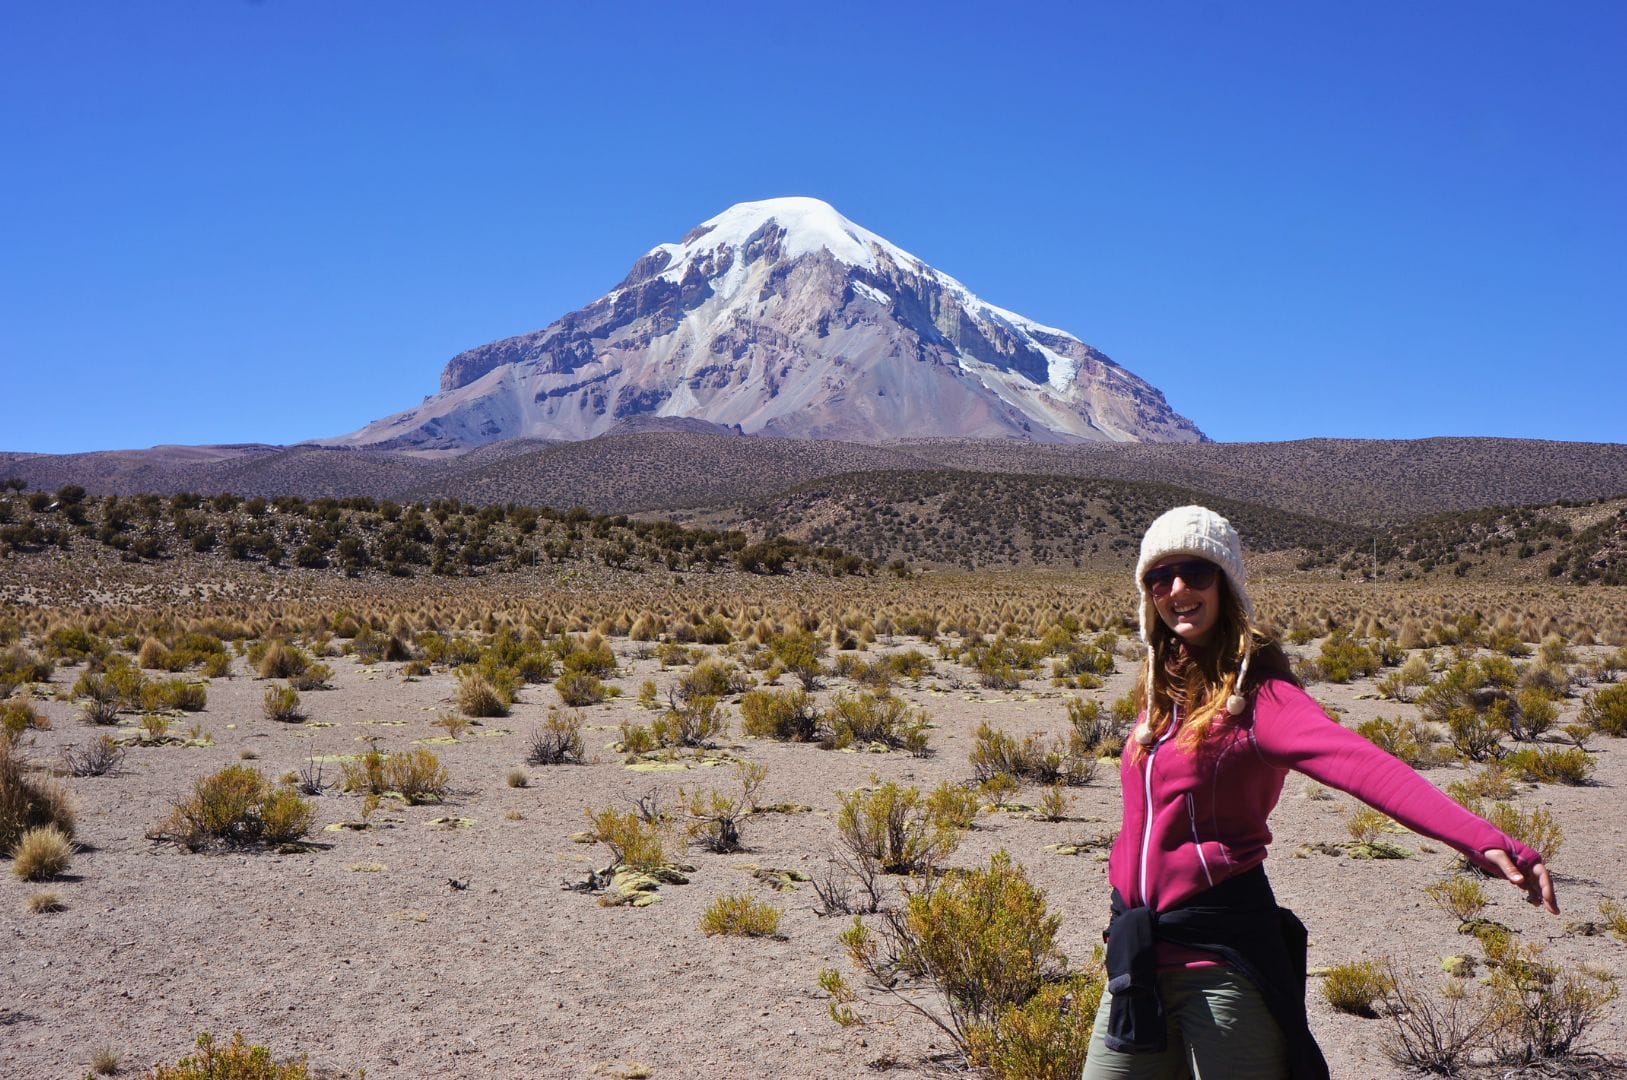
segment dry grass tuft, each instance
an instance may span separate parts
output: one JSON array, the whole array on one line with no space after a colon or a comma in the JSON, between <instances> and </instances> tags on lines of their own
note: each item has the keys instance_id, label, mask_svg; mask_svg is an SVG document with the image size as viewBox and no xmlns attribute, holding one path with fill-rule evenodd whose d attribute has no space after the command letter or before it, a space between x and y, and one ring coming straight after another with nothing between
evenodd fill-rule
<instances>
[{"instance_id":1,"label":"dry grass tuft","mask_svg":"<svg viewBox=\"0 0 1627 1080\"><path fill-rule=\"evenodd\" d=\"M11 851L13 874L21 881L40 881L60 877L71 865L73 851L70 837L55 825L46 825L30 829L24 833Z\"/></svg>"}]
</instances>

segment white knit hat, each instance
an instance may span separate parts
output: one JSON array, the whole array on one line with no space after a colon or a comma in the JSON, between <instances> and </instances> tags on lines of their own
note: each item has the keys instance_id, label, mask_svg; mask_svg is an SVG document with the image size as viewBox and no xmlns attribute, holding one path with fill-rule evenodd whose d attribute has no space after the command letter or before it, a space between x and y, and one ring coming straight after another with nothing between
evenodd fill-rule
<instances>
[{"instance_id":1,"label":"white knit hat","mask_svg":"<svg viewBox=\"0 0 1627 1080\"><path fill-rule=\"evenodd\" d=\"M1157 663L1153 655L1152 634L1158 615L1142 577L1153 564L1174 555L1193 555L1216 564L1226 576L1232 592L1249 622L1253 622L1253 608L1246 584L1246 574L1239 535L1226 518L1202 506L1188 505L1169 510L1153 521L1143 536L1134 578L1140 595L1139 616L1140 635L1148 650L1147 699L1150 709ZM1250 657L1250 646L1246 641L1235 692L1227 702L1227 713L1241 715L1247 702L1240 696Z\"/></svg>"}]
</instances>

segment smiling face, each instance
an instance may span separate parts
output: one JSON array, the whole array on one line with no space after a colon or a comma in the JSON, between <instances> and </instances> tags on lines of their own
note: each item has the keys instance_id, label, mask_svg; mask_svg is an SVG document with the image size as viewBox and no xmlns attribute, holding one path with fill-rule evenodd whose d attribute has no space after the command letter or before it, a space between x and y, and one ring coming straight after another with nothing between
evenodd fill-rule
<instances>
[{"instance_id":1,"label":"smiling face","mask_svg":"<svg viewBox=\"0 0 1627 1080\"><path fill-rule=\"evenodd\" d=\"M1189 555L1177 555L1161 560L1149 569L1147 576L1156 579L1164 577L1170 569L1176 571L1172 581L1159 581L1149 587L1154 608L1165 625L1191 647L1207 646L1221 617L1220 573L1217 566ZM1208 579L1204 588L1195 588L1179 570L1185 564L1200 563L1209 570L1192 574L1199 580Z\"/></svg>"}]
</instances>

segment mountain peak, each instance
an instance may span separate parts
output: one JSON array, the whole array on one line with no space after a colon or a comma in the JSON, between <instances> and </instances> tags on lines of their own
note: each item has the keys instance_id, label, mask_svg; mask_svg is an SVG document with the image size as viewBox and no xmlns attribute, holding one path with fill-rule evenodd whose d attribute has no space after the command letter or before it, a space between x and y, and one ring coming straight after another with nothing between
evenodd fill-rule
<instances>
[{"instance_id":1,"label":"mountain peak","mask_svg":"<svg viewBox=\"0 0 1627 1080\"><path fill-rule=\"evenodd\" d=\"M651 248L611 292L539 331L482 345L451 358L441 376L441 391L418 406L331 442L342 445L459 448L518 437L584 440L642 419L688 418L745 434L863 441L942 436L1037 441L1202 441L1202 432L1171 409L1161 393L1073 335L987 303L958 282L813 197L789 197L737 203L688 232L680 241Z\"/></svg>"},{"instance_id":2,"label":"mountain peak","mask_svg":"<svg viewBox=\"0 0 1627 1080\"><path fill-rule=\"evenodd\" d=\"M679 281L697 259L724 249L740 251L778 227L780 258L791 259L825 250L842 263L866 269L876 269L878 253L885 253L893 262L907 266L923 265L915 257L843 216L832 205L814 197L792 196L737 203L691 230L679 243L658 245L645 257L670 257L661 273L662 278Z\"/></svg>"}]
</instances>

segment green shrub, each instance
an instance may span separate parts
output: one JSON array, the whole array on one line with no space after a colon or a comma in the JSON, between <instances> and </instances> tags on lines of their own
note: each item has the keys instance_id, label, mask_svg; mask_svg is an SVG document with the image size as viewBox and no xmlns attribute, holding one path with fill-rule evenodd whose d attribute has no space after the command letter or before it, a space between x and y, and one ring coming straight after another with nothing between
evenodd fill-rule
<instances>
[{"instance_id":1,"label":"green shrub","mask_svg":"<svg viewBox=\"0 0 1627 1080\"><path fill-rule=\"evenodd\" d=\"M771 937L776 935L782 911L772 905L755 899L745 894L726 894L717 898L703 912L699 927L706 936L721 935L751 937Z\"/></svg>"},{"instance_id":2,"label":"green shrub","mask_svg":"<svg viewBox=\"0 0 1627 1080\"><path fill-rule=\"evenodd\" d=\"M1485 815L1486 820L1499 830L1531 847L1542 855L1544 863L1551 867L1563 843L1563 832L1549 811L1540 807L1526 814L1509 802L1496 802Z\"/></svg>"},{"instance_id":3,"label":"green shrub","mask_svg":"<svg viewBox=\"0 0 1627 1080\"><path fill-rule=\"evenodd\" d=\"M678 799L688 817L687 837L708 851L725 854L741 850L740 823L756 809L756 793L767 776L767 766L739 761L735 767L741 787L737 795L712 790L707 792L678 790Z\"/></svg>"},{"instance_id":4,"label":"green shrub","mask_svg":"<svg viewBox=\"0 0 1627 1080\"><path fill-rule=\"evenodd\" d=\"M1117 755L1121 750L1127 726L1120 726L1116 711L1104 710L1099 701L1070 696L1065 702L1066 714L1072 731L1085 751L1095 755Z\"/></svg>"},{"instance_id":5,"label":"green shrub","mask_svg":"<svg viewBox=\"0 0 1627 1080\"><path fill-rule=\"evenodd\" d=\"M26 693L0 701L0 738L13 738L29 730L47 730L50 726L49 718L34 709Z\"/></svg>"},{"instance_id":6,"label":"green shrub","mask_svg":"<svg viewBox=\"0 0 1627 1080\"><path fill-rule=\"evenodd\" d=\"M374 746L355 759L342 762L342 787L344 791L379 796L394 792L410 805L444 798L449 786L449 774L434 753L424 748L415 748L409 751L385 753Z\"/></svg>"},{"instance_id":7,"label":"green shrub","mask_svg":"<svg viewBox=\"0 0 1627 1080\"><path fill-rule=\"evenodd\" d=\"M1455 875L1427 886L1425 892L1440 909L1457 918L1460 923L1467 923L1479 916L1489 902L1484 889L1478 879Z\"/></svg>"},{"instance_id":8,"label":"green shrub","mask_svg":"<svg viewBox=\"0 0 1627 1080\"><path fill-rule=\"evenodd\" d=\"M300 691L316 691L330 688L333 671L330 665L320 662L312 662L301 671L288 677L289 685Z\"/></svg>"},{"instance_id":9,"label":"green shrub","mask_svg":"<svg viewBox=\"0 0 1627 1080\"><path fill-rule=\"evenodd\" d=\"M970 1062L1002 1071L997 1074L1013 1078L1075 1076L1079 1071L1103 980L1099 968L1071 976L1056 940L1061 918L1048 912L1043 894L1006 852L993 854L987 866L934 878L927 889L907 895L902 909L885 913L881 925L873 930L857 918L840 937L852 963L865 977L867 989L936 1023ZM835 970L820 972L820 984L832 997L832 1015L840 1021L855 1022L858 994ZM919 990L931 990L939 1005L923 1003ZM1044 1062L1039 1073L1020 1072L1033 1060Z\"/></svg>"},{"instance_id":10,"label":"green shrub","mask_svg":"<svg viewBox=\"0 0 1627 1080\"><path fill-rule=\"evenodd\" d=\"M595 633L590 635L583 641L562 637L556 646L561 656L564 673L585 673L600 677L607 677L617 673L617 664L614 654L601 636Z\"/></svg>"},{"instance_id":11,"label":"green shrub","mask_svg":"<svg viewBox=\"0 0 1627 1080\"><path fill-rule=\"evenodd\" d=\"M90 659L105 659L112 651L112 646L107 640L80 627L58 627L48 633L42 645L42 650L47 658L75 663Z\"/></svg>"},{"instance_id":12,"label":"green shrub","mask_svg":"<svg viewBox=\"0 0 1627 1080\"><path fill-rule=\"evenodd\" d=\"M927 752L927 724L924 711L909 705L902 699L891 694L866 691L857 695L837 694L828 711L832 745L839 749L855 745L880 745L906 749L916 756L925 756Z\"/></svg>"},{"instance_id":13,"label":"green shrub","mask_svg":"<svg viewBox=\"0 0 1627 1080\"><path fill-rule=\"evenodd\" d=\"M1576 786L1588 783L1594 769L1594 760L1585 750L1574 748L1526 748L1509 753L1501 759L1501 765L1525 780L1538 783L1555 783Z\"/></svg>"},{"instance_id":14,"label":"green shrub","mask_svg":"<svg viewBox=\"0 0 1627 1080\"><path fill-rule=\"evenodd\" d=\"M567 664L567 670L555 681L554 686L564 704L571 707L581 707L599 703L605 699L606 689L597 676L588 671L582 670L571 670Z\"/></svg>"},{"instance_id":15,"label":"green shrub","mask_svg":"<svg viewBox=\"0 0 1627 1080\"><path fill-rule=\"evenodd\" d=\"M871 790L838 794L839 808L836 818L838 838L857 864L891 874L909 874L929 870L938 865L959 846L959 830L934 816L918 787L903 787L889 781Z\"/></svg>"},{"instance_id":16,"label":"green shrub","mask_svg":"<svg viewBox=\"0 0 1627 1080\"><path fill-rule=\"evenodd\" d=\"M1428 724L1412 718L1393 719L1379 717L1360 723L1356 730L1374 744L1417 770L1440 763L1441 753L1436 745L1437 737Z\"/></svg>"},{"instance_id":17,"label":"green shrub","mask_svg":"<svg viewBox=\"0 0 1627 1080\"><path fill-rule=\"evenodd\" d=\"M721 698L744 692L748 687L747 676L732 663L714 658L703 661L679 677L676 694L682 701L705 696Z\"/></svg>"},{"instance_id":18,"label":"green shrub","mask_svg":"<svg viewBox=\"0 0 1627 1080\"><path fill-rule=\"evenodd\" d=\"M970 829L974 826L980 806L979 790L945 780L927 796L926 808L931 819L945 826L960 830Z\"/></svg>"},{"instance_id":19,"label":"green shrub","mask_svg":"<svg viewBox=\"0 0 1627 1080\"><path fill-rule=\"evenodd\" d=\"M449 773L432 751L424 748L415 748L407 751L389 754L384 761L384 780L388 790L396 792L410 805L444 798L449 786Z\"/></svg>"},{"instance_id":20,"label":"green shrub","mask_svg":"<svg viewBox=\"0 0 1627 1080\"><path fill-rule=\"evenodd\" d=\"M172 709L193 712L204 710L207 703L207 686L202 683L177 678L152 681L145 683L140 690L140 708L148 712Z\"/></svg>"},{"instance_id":21,"label":"green shrub","mask_svg":"<svg viewBox=\"0 0 1627 1080\"><path fill-rule=\"evenodd\" d=\"M223 1047L217 1047L208 1032L199 1035L196 1043L199 1053L181 1059L173 1066L158 1065L144 1075L142 1080L308 1080L310 1074L303 1056L296 1061L277 1062L265 1046L245 1044L241 1032L234 1032L231 1040Z\"/></svg>"},{"instance_id":22,"label":"green shrub","mask_svg":"<svg viewBox=\"0 0 1627 1080\"><path fill-rule=\"evenodd\" d=\"M1510 800L1516 793L1514 778L1499 762L1488 762L1466 780L1448 783L1446 793L1455 800L1474 811L1481 799Z\"/></svg>"},{"instance_id":23,"label":"green shrub","mask_svg":"<svg viewBox=\"0 0 1627 1080\"><path fill-rule=\"evenodd\" d=\"M1493 1014L1496 1022L1496 1043L1503 1061L1518 1065L1565 1058L1580 1044L1588 1030L1607 1016L1607 1007L1619 994L1615 976L1604 970L1585 965L1572 972L1541 958L1542 946L1522 946L1511 938L1486 944Z\"/></svg>"},{"instance_id":24,"label":"green shrub","mask_svg":"<svg viewBox=\"0 0 1627 1080\"><path fill-rule=\"evenodd\" d=\"M781 690L750 690L745 693L740 703L743 732L748 736L806 742L813 741L819 736L820 714L807 693L799 689Z\"/></svg>"},{"instance_id":25,"label":"green shrub","mask_svg":"<svg viewBox=\"0 0 1627 1080\"><path fill-rule=\"evenodd\" d=\"M0 695L9 695L16 687L35 682L49 682L55 669L50 659L42 659L20 646L11 645L0 652Z\"/></svg>"},{"instance_id":26,"label":"green shrub","mask_svg":"<svg viewBox=\"0 0 1627 1080\"><path fill-rule=\"evenodd\" d=\"M1357 961L1333 966L1328 969L1322 984L1323 996L1336 1010L1354 1015L1371 1018L1377 1015L1373 1006L1390 988L1389 978L1378 963L1370 961Z\"/></svg>"},{"instance_id":27,"label":"green shrub","mask_svg":"<svg viewBox=\"0 0 1627 1080\"><path fill-rule=\"evenodd\" d=\"M1325 639L1320 649L1319 665L1325 680L1337 683L1345 683L1358 676L1369 676L1377 672L1381 663L1377 652L1366 644L1352 639L1347 630L1341 628L1336 630Z\"/></svg>"},{"instance_id":28,"label":"green shrub","mask_svg":"<svg viewBox=\"0 0 1627 1080\"><path fill-rule=\"evenodd\" d=\"M1043 985L1031 998L1019 1005L1006 1005L998 1010L991 1024L972 1026L967 1033L967 1059L973 1065L987 1070L998 1080L1077 1080L1082 1071L1104 985L1100 972L1075 974Z\"/></svg>"},{"instance_id":29,"label":"green shrub","mask_svg":"<svg viewBox=\"0 0 1627 1080\"><path fill-rule=\"evenodd\" d=\"M805 691L817 690L823 671L821 659L828 647L828 643L809 632L794 630L773 637L766 642L769 654L779 667L797 678Z\"/></svg>"},{"instance_id":30,"label":"green shrub","mask_svg":"<svg viewBox=\"0 0 1627 1080\"><path fill-rule=\"evenodd\" d=\"M314 819L314 805L291 789L275 786L254 767L232 764L214 774L196 780L191 796L175 804L170 817L152 835L173 841L195 851L218 845L234 847L292 842L305 835Z\"/></svg>"},{"instance_id":31,"label":"green shrub","mask_svg":"<svg viewBox=\"0 0 1627 1080\"><path fill-rule=\"evenodd\" d=\"M659 824L642 820L637 814L609 808L596 811L590 808L586 812L590 822L590 832L594 839L610 848L612 856L611 868L623 867L628 869L645 870L662 866L665 861L665 835Z\"/></svg>"},{"instance_id":32,"label":"green shrub","mask_svg":"<svg viewBox=\"0 0 1627 1080\"><path fill-rule=\"evenodd\" d=\"M1580 712L1580 719L1601 733L1616 737L1627 736L1627 682L1600 688L1585 699Z\"/></svg>"}]
</instances>

